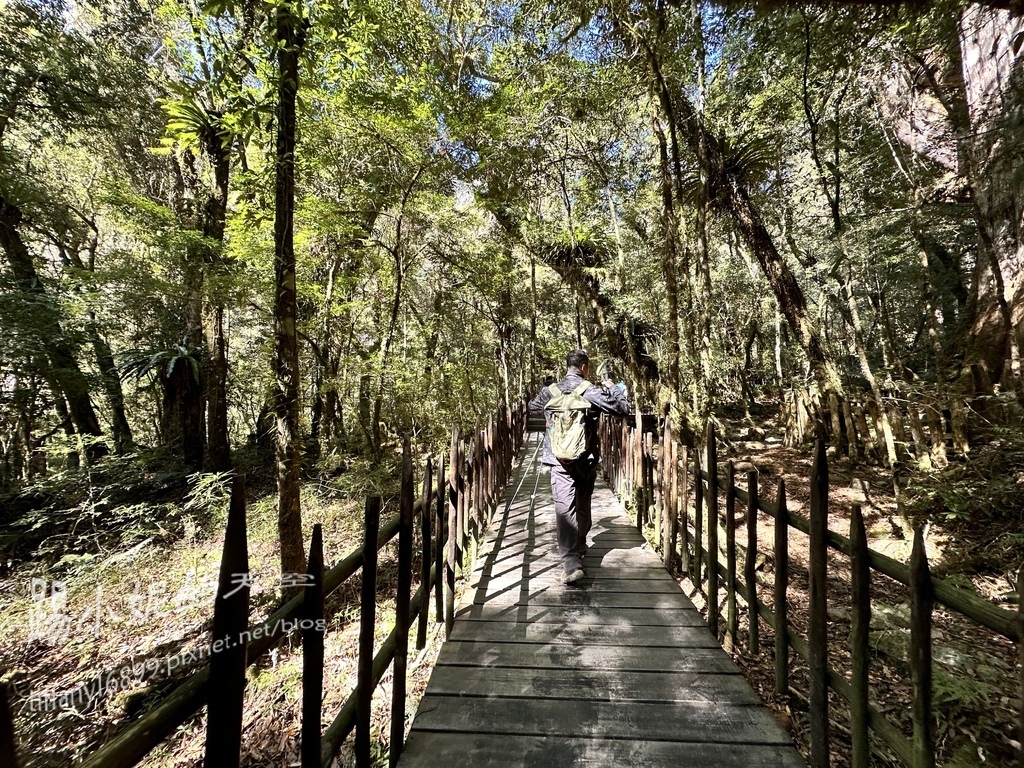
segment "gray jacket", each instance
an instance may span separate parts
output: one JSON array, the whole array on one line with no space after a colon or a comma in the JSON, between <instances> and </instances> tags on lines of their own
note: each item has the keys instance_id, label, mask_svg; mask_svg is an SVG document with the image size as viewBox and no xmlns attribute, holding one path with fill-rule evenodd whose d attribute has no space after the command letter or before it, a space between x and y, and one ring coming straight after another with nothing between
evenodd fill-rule
<instances>
[{"instance_id":1,"label":"gray jacket","mask_svg":"<svg viewBox=\"0 0 1024 768\"><path fill-rule=\"evenodd\" d=\"M577 462L588 462L595 465L600 457L600 447L597 435L597 425L599 416L602 412L615 416L624 417L630 415L630 407L625 397L618 387L607 387L592 384L584 393L583 397L592 404L587 418L588 451ZM555 384L563 392L569 392L576 388L584 379L577 369L570 369L565 378ZM528 403L529 411L544 413L544 407L552 395L548 388L544 387L537 396ZM553 455L551 448L550 433L546 429L544 440L542 462L547 465L558 465L563 463Z\"/></svg>"}]
</instances>

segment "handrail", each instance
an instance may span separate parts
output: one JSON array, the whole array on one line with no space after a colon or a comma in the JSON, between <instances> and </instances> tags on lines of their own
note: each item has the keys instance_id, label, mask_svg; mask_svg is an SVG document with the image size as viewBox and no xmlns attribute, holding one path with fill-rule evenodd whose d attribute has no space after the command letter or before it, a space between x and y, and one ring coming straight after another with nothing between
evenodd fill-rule
<instances>
[{"instance_id":1,"label":"handrail","mask_svg":"<svg viewBox=\"0 0 1024 768\"><path fill-rule=\"evenodd\" d=\"M967 617L1011 640L1021 640L1021 630L1016 614L998 607L942 579L933 579L932 586L936 599ZM879 552L868 549L871 567L905 586L910 586L910 571L908 566ZM830 547L849 556L853 553L850 539L829 529L825 540ZM810 520L788 509L789 525L806 534L810 534ZM777 515L776 507L768 501L758 498L758 508L775 519ZM746 491L734 484L733 488L739 500L747 502L749 497ZM728 479L721 477L716 487L727 493L729 486ZM701 477L705 484L709 480L707 471L701 470Z\"/></svg>"},{"instance_id":2,"label":"handrail","mask_svg":"<svg viewBox=\"0 0 1024 768\"><path fill-rule=\"evenodd\" d=\"M205 704L207 694L206 687L210 673L209 663L205 663L186 680L177 686L153 709L83 761L82 768L130 768ZM247 665L251 666L264 654L284 639L287 635L283 630L287 622L297 616L302 606L302 595L297 595L286 602L265 620L249 628L249 637L257 638L248 644ZM362 563L364 545L358 545L324 576L324 594L329 595L357 571ZM381 527L377 547L378 551L388 544L398 532L399 516L394 515Z\"/></svg>"},{"instance_id":3,"label":"handrail","mask_svg":"<svg viewBox=\"0 0 1024 768\"><path fill-rule=\"evenodd\" d=\"M460 441L457 429L452 434L452 468L446 481L442 459L436 488L429 488L431 473L427 470L423 495L412 503L413 480L407 440L404 451L401 512L388 518L377 531L375 552L380 550L399 535L399 568L407 584L411 578L412 558L411 548L412 520L437 514L436 538L438 557L432 557L433 534L422 541L424 558L432 563L426 583L421 582L414 596L398 594L399 622L372 659L371 679L375 687L390 664L404 651L400 629L407 634L420 613L428 610L432 587L438 586L438 621L450 628L453 617L455 579L468 539L483 534L501 491L511 475L514 458L521 446L526 422L525 403L513 409L502 409L467 441ZM210 662L196 669L189 678L175 687L156 707L85 759L81 768L131 768L207 702L212 663L221 663L214 653ZM246 666L253 663L287 636L288 622L303 615L304 598L301 593L287 601L262 622L249 627L236 627L237 636L247 638ZM357 685L321 739L319 755L323 765L329 765L347 735L356 727L356 713L361 693ZM365 540L323 575L323 595L328 596L362 567L367 553ZM392 762L397 761L404 735L395 725L392 741ZM400 683L396 680L395 694L404 697L404 669ZM369 723L359 725L368 739ZM440 595L442 574L445 578L443 602ZM430 523L424 521L423 532L431 531ZM361 621L373 620L365 614L365 604ZM307 768L306 749L302 768ZM441 514L447 505L448 516Z\"/></svg>"},{"instance_id":4,"label":"handrail","mask_svg":"<svg viewBox=\"0 0 1024 768\"><path fill-rule=\"evenodd\" d=\"M642 529L650 522L670 570L675 562L705 596L709 627L719 636L719 579L724 582L726 606L722 639L727 650L734 650L737 640L736 594L747 600L750 654L760 652L756 622L763 617L776 632L775 674L777 693L789 692L788 648L808 661L811 680L809 701L811 754L814 764L828 764L828 687L837 692L850 705L853 766L868 765L868 728L881 738L903 764L918 766L934 765L931 698L931 614L934 600L1008 639L1021 643L1020 654L1024 660L1024 602L1016 612L1006 611L944 581L930 577L921 528L917 529L910 565L868 549L862 515L856 506L851 521L851 539L827 529L828 471L824 444L819 441L811 474L810 518L793 513L786 506L784 479L780 481L777 505L760 499L755 471L747 473L749 492L737 486L731 461L723 478L719 476L714 429L708 428L708 471L695 466L696 513L692 519L692 559L687 474L687 451L674 442L668 422L658 451L652 446L653 433L603 421L600 428L605 476L618 495L630 498L636 505L637 526ZM865 600L872 569L908 587L911 603L910 658L913 735L909 740L868 697L868 628L871 605ZM827 560L824 555L829 547L850 556L854 607L851 630L851 680L829 666L827 655ZM809 636L806 640L789 627L785 594L788 581L788 528L795 528L810 536L809 592L812 596ZM770 610L756 595L757 510L775 520L775 611ZM742 582L737 577L736 501L747 502L747 545ZM717 534L723 520L718 511L719 490L725 493L726 564L722 564ZM1024 665L1019 696L1021 734L1024 738ZM707 550L702 546L704 503L708 510ZM1024 768L1024 747L1019 749L1019 764ZM706 592L702 560L707 570Z\"/></svg>"}]
</instances>

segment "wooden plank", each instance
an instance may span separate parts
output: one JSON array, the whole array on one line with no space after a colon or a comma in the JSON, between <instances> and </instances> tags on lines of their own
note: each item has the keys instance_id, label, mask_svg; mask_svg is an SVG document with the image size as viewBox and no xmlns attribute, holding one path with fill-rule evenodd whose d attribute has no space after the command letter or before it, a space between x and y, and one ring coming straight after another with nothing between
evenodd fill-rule
<instances>
[{"instance_id":1,"label":"wooden plank","mask_svg":"<svg viewBox=\"0 0 1024 768\"><path fill-rule=\"evenodd\" d=\"M694 610L693 604L680 592L613 592L558 588L542 588L523 595L517 592L509 593L501 593L491 596L477 592L472 595L473 603L461 606L460 611L468 611L474 605L562 605L566 606L585 605L597 608L648 608L656 610L682 608Z\"/></svg>"},{"instance_id":2,"label":"wooden plank","mask_svg":"<svg viewBox=\"0 0 1024 768\"><path fill-rule=\"evenodd\" d=\"M588 564L619 565L656 570L664 573L664 566L655 559L651 550L642 548L639 544L613 547L601 542L600 547L596 544L588 548L586 556ZM501 567L546 562L560 563L560 559L553 545L544 542L538 545L519 547L517 552L509 553L503 550L500 557L484 559L484 568L499 572Z\"/></svg>"},{"instance_id":3,"label":"wooden plank","mask_svg":"<svg viewBox=\"0 0 1024 768\"><path fill-rule=\"evenodd\" d=\"M704 672L619 671L580 669L536 669L439 666L434 668L429 685L430 694L459 696L573 699L599 701L675 702L704 702L740 705L757 705L758 699L741 674L708 674Z\"/></svg>"},{"instance_id":4,"label":"wooden plank","mask_svg":"<svg viewBox=\"0 0 1024 768\"><path fill-rule=\"evenodd\" d=\"M558 644L540 647L536 644L516 642L497 643L482 641L462 641L450 640L443 645L437 661L437 665L466 666L552 668L558 669L579 668L645 671L702 671L708 673L725 673L739 671L734 663L718 646L701 648L646 648L605 645L577 646Z\"/></svg>"},{"instance_id":5,"label":"wooden plank","mask_svg":"<svg viewBox=\"0 0 1024 768\"><path fill-rule=\"evenodd\" d=\"M645 608L624 607L603 609L587 605L574 606L521 604L505 606L483 605L473 604L470 608L459 613L459 618L469 621L491 621L525 623L599 625L610 625L618 627L683 626L700 626L705 624L695 610L682 605L656 610Z\"/></svg>"},{"instance_id":6,"label":"wooden plank","mask_svg":"<svg viewBox=\"0 0 1024 768\"><path fill-rule=\"evenodd\" d=\"M749 744L740 749L729 745L674 741L650 741L644 742L611 739L545 736L496 736L485 734L443 734L414 730L410 735L401 766L414 764L423 768L450 768L454 765L471 765L475 768L503 768L510 765L519 768L550 768L554 766L577 766L581 768L596 768L600 766L613 766L617 768L675 768L679 766L703 765L718 768L803 768L804 764L793 748Z\"/></svg>"},{"instance_id":7,"label":"wooden plank","mask_svg":"<svg viewBox=\"0 0 1024 768\"><path fill-rule=\"evenodd\" d=\"M548 561L542 563L521 565L517 567L509 566L497 573L487 574L469 584L474 588L486 583L489 588L505 588L525 581L531 584L553 584L560 583L562 570L560 563ZM662 567L601 566L588 563L585 579L574 586L582 589L591 581L598 581L606 579L661 582L678 587L665 573Z\"/></svg>"},{"instance_id":8,"label":"wooden plank","mask_svg":"<svg viewBox=\"0 0 1024 768\"><path fill-rule=\"evenodd\" d=\"M599 644L636 647L717 647L717 641L710 635L705 627L639 627L596 625L568 625L564 626L541 624L516 625L511 627L505 622L493 622L479 621L471 624L467 622L457 623L451 635L452 639L497 642L521 642L545 644Z\"/></svg>"},{"instance_id":9,"label":"wooden plank","mask_svg":"<svg viewBox=\"0 0 1024 768\"><path fill-rule=\"evenodd\" d=\"M613 702L516 698L467 698L455 696L437 696L428 692L423 698L414 728L420 730L440 730L460 732L572 737L595 736L624 739L702 741L731 744L790 744L790 738L766 710L756 707L700 702Z\"/></svg>"},{"instance_id":10,"label":"wooden plank","mask_svg":"<svg viewBox=\"0 0 1024 768\"><path fill-rule=\"evenodd\" d=\"M560 578L543 581L535 579L512 581L503 585L492 581L474 586L472 601L477 602L512 593L519 595L524 599L535 594L571 594L582 595L600 593L621 593L678 594L680 590L676 583L670 580L617 578L585 579L575 585L567 586L562 584Z\"/></svg>"}]
</instances>

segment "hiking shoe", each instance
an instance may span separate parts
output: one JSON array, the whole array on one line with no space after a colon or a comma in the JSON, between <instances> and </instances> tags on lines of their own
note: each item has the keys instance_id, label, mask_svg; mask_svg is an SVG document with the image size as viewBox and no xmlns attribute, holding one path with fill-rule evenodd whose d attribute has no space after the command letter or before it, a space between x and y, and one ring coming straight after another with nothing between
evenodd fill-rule
<instances>
[{"instance_id":1,"label":"hiking shoe","mask_svg":"<svg viewBox=\"0 0 1024 768\"><path fill-rule=\"evenodd\" d=\"M580 567L571 572L563 575L562 580L563 584L573 584L583 579L584 577L584 572Z\"/></svg>"}]
</instances>

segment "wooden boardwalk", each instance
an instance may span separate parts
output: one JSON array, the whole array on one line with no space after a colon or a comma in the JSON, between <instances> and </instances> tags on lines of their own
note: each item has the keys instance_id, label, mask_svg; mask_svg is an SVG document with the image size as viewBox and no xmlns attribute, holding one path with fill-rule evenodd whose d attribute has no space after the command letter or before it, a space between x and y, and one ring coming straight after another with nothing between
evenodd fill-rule
<instances>
[{"instance_id":1,"label":"wooden boardwalk","mask_svg":"<svg viewBox=\"0 0 1024 768\"><path fill-rule=\"evenodd\" d=\"M585 561L586 579L573 587L560 584L561 567L555 547L554 514L548 475L539 462L539 433L529 434L523 458L503 498L472 579L459 608L453 634L443 647L418 711L399 765L408 767L517 766L544 768L567 766L696 766L700 768L800 768L805 765L784 731L758 699L693 606L634 527L608 487L599 480L593 503L594 527Z\"/></svg>"}]
</instances>

